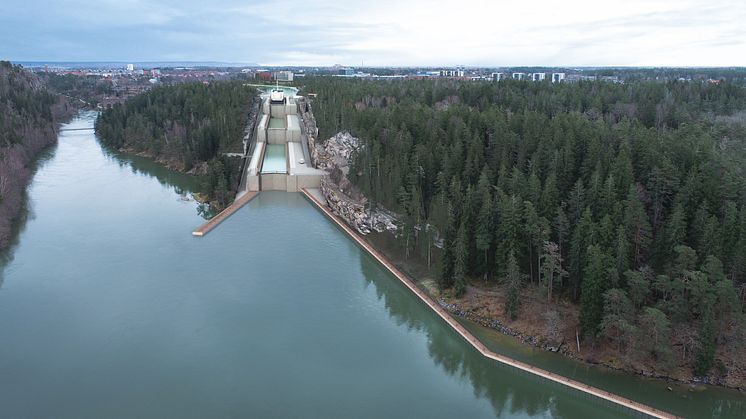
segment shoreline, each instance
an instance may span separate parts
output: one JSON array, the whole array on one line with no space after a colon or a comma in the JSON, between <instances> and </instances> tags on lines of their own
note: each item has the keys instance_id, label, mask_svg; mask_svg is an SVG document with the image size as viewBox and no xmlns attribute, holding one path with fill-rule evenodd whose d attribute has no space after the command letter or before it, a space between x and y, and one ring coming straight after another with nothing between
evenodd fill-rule
<instances>
[{"instance_id":1,"label":"shoreline","mask_svg":"<svg viewBox=\"0 0 746 419\"><path fill-rule=\"evenodd\" d=\"M340 228L354 241L412 292L476 350L486 357L540 377L600 398L639 413L658 418L676 418L677 416L643 404L550 372L496 353L488 349L484 344L457 321L449 312L417 286L415 282L396 268L392 263L363 239L343 221L305 189L300 191L311 203Z\"/></svg>"},{"instance_id":2,"label":"shoreline","mask_svg":"<svg viewBox=\"0 0 746 419\"><path fill-rule=\"evenodd\" d=\"M70 104L64 98L56 102L65 106L65 110L59 115L53 114L48 127L42 127L42 135L49 135L42 147L35 151L27 149L26 138L24 137L21 142L21 149L27 154L27 161L22 162L21 172L16 174L15 180L21 181L18 190L7 190L8 194L19 193L21 202L17 209L11 208L0 221L0 258L6 258L11 254L11 250L17 243L18 235L28 216L28 190L39 167L40 162L48 152L58 144L59 136L61 127L70 122L80 113L81 109ZM5 151L11 148L0 146L0 151Z\"/></svg>"},{"instance_id":3,"label":"shoreline","mask_svg":"<svg viewBox=\"0 0 746 419\"><path fill-rule=\"evenodd\" d=\"M438 299L439 303L453 316L461 318L477 324L482 327L496 332L508 337L513 338L520 344L524 346L560 355L569 360L581 363L588 366L605 368L611 371L623 373L642 378L650 378L672 384L686 386L709 386L731 391L736 391L742 394L746 393L743 387L736 386L730 386L720 382L715 383L711 382L698 381L693 379L681 379L670 375L653 372L647 373L643 370L620 367L605 361L594 362L576 355L572 352L564 350L568 342L563 342L558 346L553 348L547 344L539 337L522 332L503 323L500 319L482 316L445 299Z\"/></svg>"}]
</instances>

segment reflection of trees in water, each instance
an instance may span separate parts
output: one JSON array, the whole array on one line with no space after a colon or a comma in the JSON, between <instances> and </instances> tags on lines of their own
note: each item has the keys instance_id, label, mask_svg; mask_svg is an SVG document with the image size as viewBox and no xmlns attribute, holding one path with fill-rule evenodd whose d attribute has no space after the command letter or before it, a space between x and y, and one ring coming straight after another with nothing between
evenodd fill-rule
<instances>
[{"instance_id":1,"label":"reflection of trees in water","mask_svg":"<svg viewBox=\"0 0 746 419\"><path fill-rule=\"evenodd\" d=\"M109 161L116 163L119 167L131 169L132 173L155 179L163 186L170 188L178 195L184 196L199 189L199 179L194 176L172 170L167 168L162 164L157 162L150 158L124 153L109 147L99 142L102 153L106 156ZM197 208L198 215L206 219L210 218L215 214L209 206L205 204L200 204Z\"/></svg>"},{"instance_id":2,"label":"reflection of trees in water","mask_svg":"<svg viewBox=\"0 0 746 419\"><path fill-rule=\"evenodd\" d=\"M391 277L368 255L360 258L361 267L366 283L374 285L377 298L382 301L388 313L397 325L407 327L408 329L425 333L428 339L428 353L434 363L450 375L470 382L475 396L489 400L497 416L527 415L532 416L577 417L591 415L599 418L598 407L572 390L563 388L558 385L484 357L469 345L454 331L432 313L401 284Z\"/></svg>"},{"instance_id":3,"label":"reflection of trees in water","mask_svg":"<svg viewBox=\"0 0 746 419\"><path fill-rule=\"evenodd\" d=\"M54 143L41 152L33 161L28 164L31 182L25 186L23 191L21 207L18 213L11 223L11 226L7 241L7 245L4 249L0 249L0 288L4 282L5 267L13 260L15 250L20 242L20 235L25 229L29 220L33 220L35 216L29 197L29 188L39 170L54 157L57 147L57 143Z\"/></svg>"},{"instance_id":4,"label":"reflection of trees in water","mask_svg":"<svg viewBox=\"0 0 746 419\"><path fill-rule=\"evenodd\" d=\"M196 190L198 185L198 180L196 177L168 169L163 165L150 158L124 153L99 143L102 151L109 160L115 162L121 167L127 167L131 169L133 173L156 179L162 185L171 188L180 195Z\"/></svg>"}]
</instances>

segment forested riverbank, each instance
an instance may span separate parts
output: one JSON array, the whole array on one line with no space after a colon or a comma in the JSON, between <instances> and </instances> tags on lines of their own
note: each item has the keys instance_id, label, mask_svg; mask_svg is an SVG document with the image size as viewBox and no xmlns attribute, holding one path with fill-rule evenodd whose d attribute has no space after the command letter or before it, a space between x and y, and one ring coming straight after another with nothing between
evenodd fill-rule
<instances>
[{"instance_id":1,"label":"forested riverbank","mask_svg":"<svg viewBox=\"0 0 746 419\"><path fill-rule=\"evenodd\" d=\"M239 82L216 82L208 84L189 83L157 87L130 99L123 105L117 105L102 112L96 123L96 131L103 143L116 149L150 157L172 169L200 176L203 182L202 192L215 209L223 208L231 202L238 186L240 175L240 158L225 157L224 153L244 151L242 140L252 104L256 97L256 90Z\"/></svg>"},{"instance_id":2,"label":"forested riverbank","mask_svg":"<svg viewBox=\"0 0 746 419\"><path fill-rule=\"evenodd\" d=\"M401 214L397 255L405 264L435 256L424 271L435 280L437 291L448 301L524 328L557 345L574 346L576 330L583 346L578 356L592 362L611 361L620 368L689 380L696 379L737 387L746 387L746 355L741 347L744 337L742 304L746 280L746 116L746 89L736 84L688 82L615 84L605 83L552 84L508 81L495 84L446 81L379 82L323 78L305 80L307 91L319 94L313 105L323 139L345 129L364 140L349 178L369 198L371 206L380 204Z\"/></svg>"},{"instance_id":3,"label":"forested riverbank","mask_svg":"<svg viewBox=\"0 0 746 419\"><path fill-rule=\"evenodd\" d=\"M36 76L6 61L0 61L0 250L5 249L12 241L13 222L18 216L24 204L25 190L32 176L31 163L41 151L56 141L56 124L70 116L76 110L65 99L48 91L44 83Z\"/></svg>"}]
</instances>

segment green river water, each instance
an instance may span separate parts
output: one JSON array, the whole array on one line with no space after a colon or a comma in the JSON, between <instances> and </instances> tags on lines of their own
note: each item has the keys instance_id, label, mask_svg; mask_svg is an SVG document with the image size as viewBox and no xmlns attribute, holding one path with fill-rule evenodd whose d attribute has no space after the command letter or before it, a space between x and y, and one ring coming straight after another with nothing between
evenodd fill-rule
<instances>
[{"instance_id":1,"label":"green river water","mask_svg":"<svg viewBox=\"0 0 746 419\"><path fill-rule=\"evenodd\" d=\"M58 145L42 160L29 191L29 216L21 227L17 243L4 257L0 273L0 418L272 418L276 417L407 418L555 417L570 418L628 417L629 412L485 359L297 193L264 192L202 239L189 235L201 223L196 204L182 195L193 187L191 178L167 171L147 160L106 152L90 131L62 131ZM471 325L494 349L565 373L687 417L743 417L746 396L715 387L693 392L679 385L670 393L661 383L585 367L552 354L533 352L489 331ZM92 126L96 114L85 113L67 125L74 128Z\"/></svg>"}]
</instances>

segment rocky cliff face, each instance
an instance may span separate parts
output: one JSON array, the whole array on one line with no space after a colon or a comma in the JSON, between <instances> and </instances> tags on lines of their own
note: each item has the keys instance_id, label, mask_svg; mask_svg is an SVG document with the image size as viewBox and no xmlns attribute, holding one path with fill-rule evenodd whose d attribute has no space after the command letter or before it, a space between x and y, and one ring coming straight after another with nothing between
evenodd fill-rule
<instances>
[{"instance_id":1,"label":"rocky cliff face","mask_svg":"<svg viewBox=\"0 0 746 419\"><path fill-rule=\"evenodd\" d=\"M298 104L298 108L300 113L300 118L304 128L304 132L309 136L309 141L318 137L318 130L315 118L312 112L312 107L310 102L304 97L298 97L296 100Z\"/></svg>"},{"instance_id":2,"label":"rocky cliff face","mask_svg":"<svg viewBox=\"0 0 746 419\"><path fill-rule=\"evenodd\" d=\"M321 185L321 191L327 201L328 206L349 225L364 235L374 231L380 232L387 231L395 232L397 228L395 224L396 215L380 208L366 209L368 201L347 178L350 170L350 164L356 152L361 146L360 140L347 132L341 132L330 138L322 144L318 144L309 137L309 145L314 166L327 172L330 176L322 178Z\"/></svg>"}]
</instances>

